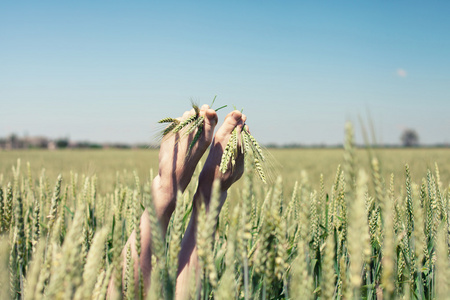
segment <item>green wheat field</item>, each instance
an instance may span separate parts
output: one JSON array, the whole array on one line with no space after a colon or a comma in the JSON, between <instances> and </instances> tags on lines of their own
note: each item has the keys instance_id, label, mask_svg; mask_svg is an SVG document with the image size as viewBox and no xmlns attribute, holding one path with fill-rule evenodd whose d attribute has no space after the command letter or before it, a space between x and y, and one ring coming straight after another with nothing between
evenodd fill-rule
<instances>
[{"instance_id":1,"label":"green wheat field","mask_svg":"<svg viewBox=\"0 0 450 300\"><path fill-rule=\"evenodd\" d=\"M352 129L348 128L344 149L274 149L269 151L273 159L267 169L268 184L261 183L252 165L247 166L243 176L232 188L215 226L217 211L201 212L197 235L201 285L190 286L190 299L450 299L449 223L450 149L356 149L353 144ZM150 190L151 180L158 169L158 151L154 149L142 150L114 150L0 151L0 299L105 299L109 281L112 276L124 299L173 299L179 248L192 208L192 198L196 188L199 167L185 193L178 196L177 203L166 237L160 236L153 212ZM120 256L124 246L145 208L149 209L153 227L153 268L150 291L144 291L142 281L134 283L132 256L126 251L127 264L122 266ZM118 270L126 268L123 282Z\"/></svg>"}]
</instances>

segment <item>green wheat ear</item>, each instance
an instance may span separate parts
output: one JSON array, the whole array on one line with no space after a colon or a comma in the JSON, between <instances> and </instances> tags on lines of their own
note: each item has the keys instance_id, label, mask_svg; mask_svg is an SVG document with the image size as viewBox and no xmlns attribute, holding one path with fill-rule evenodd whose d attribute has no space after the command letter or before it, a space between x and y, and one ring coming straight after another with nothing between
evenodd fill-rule
<instances>
[{"instance_id":1,"label":"green wheat ear","mask_svg":"<svg viewBox=\"0 0 450 300\"><path fill-rule=\"evenodd\" d=\"M253 166L262 182L267 184L266 174L263 168L263 164L266 160L261 147L255 138L248 132L244 126L241 132L241 146L238 145L238 137L236 128L234 129L230 138L223 152L219 169L224 174L228 169L231 161L231 168L233 168L239 151L245 156L250 155L253 159L247 160L252 162Z\"/></svg>"},{"instance_id":2,"label":"green wheat ear","mask_svg":"<svg viewBox=\"0 0 450 300\"><path fill-rule=\"evenodd\" d=\"M263 164L266 160L261 147L255 138L246 130L245 125L244 127L241 134L241 135L246 142L244 142L245 146L244 148L245 150L244 155L250 152L246 149L251 149L251 154L253 157L253 165L255 170L256 170L259 177L263 183L267 183L266 176L266 174L263 168Z\"/></svg>"},{"instance_id":3,"label":"green wheat ear","mask_svg":"<svg viewBox=\"0 0 450 300\"><path fill-rule=\"evenodd\" d=\"M190 124L194 124L198 126L203 126L203 123L199 124L199 122L197 122L200 117L199 116L200 111L198 107L195 103L192 102L192 107L193 107L195 111L195 115L194 115L187 119L182 122L175 118L169 117L164 118L158 121L158 123L162 124L163 123L170 123L162 132L162 138L170 133L175 133L179 132L184 128ZM196 128L191 128L188 130L191 132Z\"/></svg>"},{"instance_id":4,"label":"green wheat ear","mask_svg":"<svg viewBox=\"0 0 450 300\"><path fill-rule=\"evenodd\" d=\"M166 118L164 118L158 121L158 123L169 123L178 122L176 121L180 122L178 120L170 117Z\"/></svg>"},{"instance_id":5,"label":"green wheat ear","mask_svg":"<svg viewBox=\"0 0 450 300\"><path fill-rule=\"evenodd\" d=\"M180 122L179 120L175 119L170 125L163 130L162 134L163 138L165 136L173 130Z\"/></svg>"}]
</instances>

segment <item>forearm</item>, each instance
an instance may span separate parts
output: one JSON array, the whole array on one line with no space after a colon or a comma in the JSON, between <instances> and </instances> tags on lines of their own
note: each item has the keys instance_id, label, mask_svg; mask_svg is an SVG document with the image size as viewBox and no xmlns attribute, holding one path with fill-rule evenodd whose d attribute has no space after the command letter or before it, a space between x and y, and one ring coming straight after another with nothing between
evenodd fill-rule
<instances>
[{"instance_id":1,"label":"forearm","mask_svg":"<svg viewBox=\"0 0 450 300\"><path fill-rule=\"evenodd\" d=\"M181 248L179 256L179 263L177 280L176 285L176 299L186 299L189 295L189 289L193 284L198 285L199 283L198 258L197 253L197 242L196 238L197 234L198 216L202 201L204 202L206 211L209 211L209 207L212 187L212 183L209 187L199 186L193 200L193 208L190 220L181 244ZM227 196L227 191L222 191L219 198L220 203L218 208L219 213ZM195 279L195 283L191 282Z\"/></svg>"}]
</instances>

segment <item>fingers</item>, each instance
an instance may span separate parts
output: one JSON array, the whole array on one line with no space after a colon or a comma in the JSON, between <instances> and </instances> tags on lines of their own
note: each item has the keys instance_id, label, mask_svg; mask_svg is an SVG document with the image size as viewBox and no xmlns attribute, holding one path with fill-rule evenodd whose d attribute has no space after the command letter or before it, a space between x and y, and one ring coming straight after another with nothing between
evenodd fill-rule
<instances>
[{"instance_id":1,"label":"fingers","mask_svg":"<svg viewBox=\"0 0 450 300\"><path fill-rule=\"evenodd\" d=\"M243 118L243 114L239 111L235 110L230 113L226 116L223 124L219 129L216 135L223 136L221 137L226 136L230 134L237 126L240 127L239 130L241 129L244 122L242 118Z\"/></svg>"},{"instance_id":2,"label":"fingers","mask_svg":"<svg viewBox=\"0 0 450 300\"><path fill-rule=\"evenodd\" d=\"M206 123L210 126L215 127L215 126L218 122L218 117L216 111L210 108L209 105L205 104L206 105L203 105L200 111L200 115L204 117L206 121Z\"/></svg>"},{"instance_id":3,"label":"fingers","mask_svg":"<svg viewBox=\"0 0 450 300\"><path fill-rule=\"evenodd\" d=\"M204 117L204 135L207 142L209 143L212 141L215 127L217 125L218 121L218 117L216 111L212 109L207 105L203 105L201 111L200 110L200 115Z\"/></svg>"},{"instance_id":4,"label":"fingers","mask_svg":"<svg viewBox=\"0 0 450 300\"><path fill-rule=\"evenodd\" d=\"M222 126L218 129L217 136L224 137L228 136L232 131L236 128L239 134L245 125L246 131L249 131L248 127L245 123L247 119L247 116L238 110L234 110L227 115ZM209 107L209 105L203 104L200 110L200 116L203 116L205 121L204 126L206 140L211 141L213 136L214 130L218 122L217 112ZM185 112L178 120L182 121L187 119L192 116L196 113L194 109Z\"/></svg>"},{"instance_id":5,"label":"fingers","mask_svg":"<svg viewBox=\"0 0 450 300\"><path fill-rule=\"evenodd\" d=\"M248 117L236 109L228 114L225 118L224 126L221 127L221 131L222 129L224 134L226 132L230 132L237 126L239 126L241 130ZM203 104L200 110L200 116L204 116L205 120L209 121L209 123L213 128L218 122L218 117L216 111L212 109L207 104ZM194 109L188 110L190 111L185 111L182 117L176 118L179 120L185 120L192 116L196 113Z\"/></svg>"}]
</instances>

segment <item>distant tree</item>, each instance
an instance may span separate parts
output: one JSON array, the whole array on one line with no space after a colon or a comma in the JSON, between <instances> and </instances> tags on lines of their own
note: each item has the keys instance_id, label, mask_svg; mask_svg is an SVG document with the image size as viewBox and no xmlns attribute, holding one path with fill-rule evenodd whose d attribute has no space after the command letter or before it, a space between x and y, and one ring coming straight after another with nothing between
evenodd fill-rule
<instances>
[{"instance_id":1,"label":"distant tree","mask_svg":"<svg viewBox=\"0 0 450 300\"><path fill-rule=\"evenodd\" d=\"M8 140L12 149L16 149L19 148L20 144L20 140L18 136L14 133L12 133L8 138Z\"/></svg>"},{"instance_id":2,"label":"distant tree","mask_svg":"<svg viewBox=\"0 0 450 300\"><path fill-rule=\"evenodd\" d=\"M90 143L88 146L88 148L93 149L101 149L104 147L100 144L94 143Z\"/></svg>"},{"instance_id":3,"label":"distant tree","mask_svg":"<svg viewBox=\"0 0 450 300\"><path fill-rule=\"evenodd\" d=\"M401 139L403 146L407 147L411 147L418 146L419 144L419 137L416 131L412 129L405 129L402 134L401 137Z\"/></svg>"},{"instance_id":4,"label":"distant tree","mask_svg":"<svg viewBox=\"0 0 450 300\"><path fill-rule=\"evenodd\" d=\"M59 148L67 148L69 144L69 140L64 138L60 139L58 139L54 142L56 142L56 147Z\"/></svg>"},{"instance_id":5,"label":"distant tree","mask_svg":"<svg viewBox=\"0 0 450 300\"><path fill-rule=\"evenodd\" d=\"M12 133L8 138L10 142L13 146L13 148L15 144L16 145L19 139L17 135L14 133Z\"/></svg>"}]
</instances>

